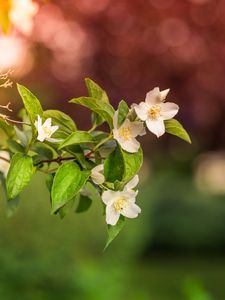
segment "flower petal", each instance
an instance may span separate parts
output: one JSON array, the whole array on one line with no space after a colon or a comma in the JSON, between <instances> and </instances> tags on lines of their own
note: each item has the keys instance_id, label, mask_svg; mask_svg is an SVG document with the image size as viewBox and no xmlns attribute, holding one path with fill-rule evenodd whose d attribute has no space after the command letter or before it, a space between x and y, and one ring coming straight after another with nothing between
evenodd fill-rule
<instances>
[{"instance_id":1,"label":"flower petal","mask_svg":"<svg viewBox=\"0 0 225 300\"><path fill-rule=\"evenodd\" d=\"M104 165L102 164L100 164L96 166L91 170L94 172L100 172L104 170Z\"/></svg>"},{"instance_id":2,"label":"flower petal","mask_svg":"<svg viewBox=\"0 0 225 300\"><path fill-rule=\"evenodd\" d=\"M98 185L104 183L105 179L104 175L99 172L93 171L92 169L91 174L91 178L94 183Z\"/></svg>"},{"instance_id":3,"label":"flower petal","mask_svg":"<svg viewBox=\"0 0 225 300\"><path fill-rule=\"evenodd\" d=\"M52 134L58 130L59 128L59 126L51 126L51 130Z\"/></svg>"},{"instance_id":4,"label":"flower petal","mask_svg":"<svg viewBox=\"0 0 225 300\"><path fill-rule=\"evenodd\" d=\"M160 92L160 98L161 102L164 102L170 90L171 89L167 89Z\"/></svg>"},{"instance_id":5,"label":"flower petal","mask_svg":"<svg viewBox=\"0 0 225 300\"><path fill-rule=\"evenodd\" d=\"M113 202L115 198L115 197L119 197L119 192L117 192L110 190L106 190L108 191L104 191L102 194L102 201L107 205Z\"/></svg>"},{"instance_id":6,"label":"flower petal","mask_svg":"<svg viewBox=\"0 0 225 300\"><path fill-rule=\"evenodd\" d=\"M136 218L141 211L140 207L134 203L128 203L123 209L121 213L124 216L128 218Z\"/></svg>"},{"instance_id":7,"label":"flower petal","mask_svg":"<svg viewBox=\"0 0 225 300\"><path fill-rule=\"evenodd\" d=\"M144 125L142 122L131 122L130 125L132 136L135 137L139 135L143 135L145 134L145 130Z\"/></svg>"},{"instance_id":8,"label":"flower petal","mask_svg":"<svg viewBox=\"0 0 225 300\"><path fill-rule=\"evenodd\" d=\"M139 105L135 104L133 107L137 115L140 120L145 121L148 117L148 113L149 107L146 103L142 102L141 101Z\"/></svg>"},{"instance_id":9,"label":"flower petal","mask_svg":"<svg viewBox=\"0 0 225 300\"><path fill-rule=\"evenodd\" d=\"M136 175L125 185L124 189L127 191L131 190L136 187L139 182L139 177L140 176Z\"/></svg>"},{"instance_id":10,"label":"flower petal","mask_svg":"<svg viewBox=\"0 0 225 300\"><path fill-rule=\"evenodd\" d=\"M62 139L48 138L47 138L45 139L48 141L54 143L60 143L64 140Z\"/></svg>"},{"instance_id":11,"label":"flower petal","mask_svg":"<svg viewBox=\"0 0 225 300\"><path fill-rule=\"evenodd\" d=\"M165 132L165 126L163 120L152 120L148 119L146 122L146 124L150 132L151 131L153 133L158 137L162 136Z\"/></svg>"},{"instance_id":12,"label":"flower petal","mask_svg":"<svg viewBox=\"0 0 225 300\"><path fill-rule=\"evenodd\" d=\"M178 113L179 107L178 105L174 103L166 102L167 103L162 103L161 106L161 113L160 113L163 120L168 120L172 118Z\"/></svg>"},{"instance_id":13,"label":"flower petal","mask_svg":"<svg viewBox=\"0 0 225 300\"><path fill-rule=\"evenodd\" d=\"M120 213L117 211L115 209L113 205L107 205L106 210L106 223L110 225L116 225L117 222L120 216Z\"/></svg>"},{"instance_id":14,"label":"flower petal","mask_svg":"<svg viewBox=\"0 0 225 300\"><path fill-rule=\"evenodd\" d=\"M161 97L159 87L155 87L155 88L146 94L145 102L149 105L154 105L159 103L160 101L161 103Z\"/></svg>"},{"instance_id":15,"label":"flower petal","mask_svg":"<svg viewBox=\"0 0 225 300\"><path fill-rule=\"evenodd\" d=\"M125 141L121 140L117 140L122 148L124 150L130 153L134 153L138 152L138 151L140 147L140 143L134 138L130 138L129 140Z\"/></svg>"},{"instance_id":16,"label":"flower petal","mask_svg":"<svg viewBox=\"0 0 225 300\"><path fill-rule=\"evenodd\" d=\"M51 118L50 118L46 119L46 120L43 125L45 127L51 127L51 122L52 122Z\"/></svg>"}]
</instances>

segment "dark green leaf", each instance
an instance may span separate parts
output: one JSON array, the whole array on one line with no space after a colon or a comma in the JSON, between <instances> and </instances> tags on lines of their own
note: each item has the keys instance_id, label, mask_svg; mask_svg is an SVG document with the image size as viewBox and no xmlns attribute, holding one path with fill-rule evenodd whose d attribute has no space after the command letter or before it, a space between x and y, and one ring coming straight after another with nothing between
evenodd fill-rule
<instances>
[{"instance_id":1,"label":"dark green leaf","mask_svg":"<svg viewBox=\"0 0 225 300\"><path fill-rule=\"evenodd\" d=\"M89 133L85 131L77 131L75 132L74 132L69 136L60 144L59 149L65 148L65 147L77 144L88 143L93 143L94 141L94 140L93 136Z\"/></svg>"},{"instance_id":2,"label":"dark green leaf","mask_svg":"<svg viewBox=\"0 0 225 300\"><path fill-rule=\"evenodd\" d=\"M87 196L80 194L78 207L76 208L76 212L79 213L81 213L87 211L90 207L92 203L92 200Z\"/></svg>"},{"instance_id":3,"label":"dark green leaf","mask_svg":"<svg viewBox=\"0 0 225 300\"><path fill-rule=\"evenodd\" d=\"M15 134L15 131L13 126L7 123L4 120L0 119L0 129L2 129L8 137L12 138Z\"/></svg>"},{"instance_id":4,"label":"dark green leaf","mask_svg":"<svg viewBox=\"0 0 225 300\"><path fill-rule=\"evenodd\" d=\"M85 184L91 172L87 171L81 171L80 168L77 163L73 162L69 162L60 166L56 173L55 177L54 177L52 189L51 193L52 203L52 213L55 213L59 208L63 206L75 196Z\"/></svg>"},{"instance_id":5,"label":"dark green leaf","mask_svg":"<svg viewBox=\"0 0 225 300\"><path fill-rule=\"evenodd\" d=\"M60 111L56 110L46 110L48 111L44 111L43 116L45 119L49 118L53 119L52 120L53 125L58 125L60 130L65 131L70 134L72 132L77 130L75 129L77 129L75 124L71 117L64 113Z\"/></svg>"},{"instance_id":6,"label":"dark green leaf","mask_svg":"<svg viewBox=\"0 0 225 300\"><path fill-rule=\"evenodd\" d=\"M169 119L171 120L166 120L165 123L166 132L167 132L180 138L191 144L191 140L187 132L181 124L175 119Z\"/></svg>"},{"instance_id":7,"label":"dark green leaf","mask_svg":"<svg viewBox=\"0 0 225 300\"><path fill-rule=\"evenodd\" d=\"M129 111L129 108L127 104L124 100L121 100L118 107L118 127L120 127L125 120Z\"/></svg>"},{"instance_id":8,"label":"dark green leaf","mask_svg":"<svg viewBox=\"0 0 225 300\"><path fill-rule=\"evenodd\" d=\"M9 149L12 153L16 153L18 152L23 153L25 152L25 148L20 144L14 140L9 139L8 141L7 139L7 142Z\"/></svg>"},{"instance_id":9,"label":"dark green leaf","mask_svg":"<svg viewBox=\"0 0 225 300\"><path fill-rule=\"evenodd\" d=\"M126 182L128 181L137 174L143 162L143 156L142 149L140 148L137 153L129 153L121 149L121 148L118 144L115 149L108 157L105 161L104 166L104 173L106 180L107 181L111 182L120 181Z\"/></svg>"},{"instance_id":10,"label":"dark green leaf","mask_svg":"<svg viewBox=\"0 0 225 300\"><path fill-rule=\"evenodd\" d=\"M110 128L114 127L113 126L113 121L114 109L110 104L103 102L91 97L82 97L78 98L75 98L69 101L72 103L79 104L88 108L93 111L99 115L109 124Z\"/></svg>"},{"instance_id":11,"label":"dark green leaf","mask_svg":"<svg viewBox=\"0 0 225 300\"><path fill-rule=\"evenodd\" d=\"M108 236L106 244L104 250L106 250L106 249L110 244L113 241L123 228L125 224L125 218L122 216L121 215L116 225L112 226L113 225L107 225L107 230Z\"/></svg>"},{"instance_id":12,"label":"dark green leaf","mask_svg":"<svg viewBox=\"0 0 225 300\"><path fill-rule=\"evenodd\" d=\"M116 180L121 181L122 181L125 172L125 168L124 161L121 149L118 145L115 149L108 157L105 161L104 164L104 174L106 181L113 182Z\"/></svg>"},{"instance_id":13,"label":"dark green leaf","mask_svg":"<svg viewBox=\"0 0 225 300\"><path fill-rule=\"evenodd\" d=\"M6 214L8 218L12 217L14 215L18 208L20 200L19 196L17 196L17 197L6 202Z\"/></svg>"},{"instance_id":14,"label":"dark green leaf","mask_svg":"<svg viewBox=\"0 0 225 300\"><path fill-rule=\"evenodd\" d=\"M13 155L7 177L6 184L7 188L7 192L9 199L12 199L16 197L27 185L29 183L34 172L34 166L33 168L32 158L24 154L18 153Z\"/></svg>"},{"instance_id":15,"label":"dark green leaf","mask_svg":"<svg viewBox=\"0 0 225 300\"><path fill-rule=\"evenodd\" d=\"M124 176L123 177L123 181L127 182L128 181L136 175L139 171L142 165L143 161L143 153L141 147L140 147L137 153L129 153L121 149L122 154L123 156L125 168Z\"/></svg>"}]
</instances>

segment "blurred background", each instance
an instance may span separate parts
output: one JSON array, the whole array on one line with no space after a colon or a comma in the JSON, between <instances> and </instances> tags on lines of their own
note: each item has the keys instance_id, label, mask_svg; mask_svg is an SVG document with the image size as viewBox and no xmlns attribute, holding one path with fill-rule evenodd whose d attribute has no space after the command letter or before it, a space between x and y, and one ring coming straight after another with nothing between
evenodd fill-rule
<instances>
[{"instance_id":1,"label":"blurred background","mask_svg":"<svg viewBox=\"0 0 225 300\"><path fill-rule=\"evenodd\" d=\"M225 121L225 0L114 0L41 1L21 0L0 0L0 20L2 27L0 34L0 70L14 69L13 80L25 85L39 97L44 108L60 109L70 114L76 121L80 129L88 129L90 125L90 113L78 106L71 107L67 101L72 98L87 94L84 83L84 77L90 77L106 90L115 108L122 98L130 103L142 101L148 91L157 85L162 89L171 88L168 100L180 105L178 119L190 133L193 143L189 145L173 136L166 135L159 139L150 134L142 138L145 160L141 173L138 203L142 209L142 214L136 219L129 221L123 231L106 252L102 252L106 235L105 221L102 216L100 203L94 203L89 212L82 215L71 213L63 220L50 215L48 192L43 178L37 175L23 194L19 208L12 218L7 218L5 201L1 193L0 226L0 298L6 300L22 299L27 300L73 299L90 300L116 299L147 300L225 300ZM12 89L0 89L0 105L7 104L10 100L15 114L23 106L14 85Z\"/></svg>"}]
</instances>

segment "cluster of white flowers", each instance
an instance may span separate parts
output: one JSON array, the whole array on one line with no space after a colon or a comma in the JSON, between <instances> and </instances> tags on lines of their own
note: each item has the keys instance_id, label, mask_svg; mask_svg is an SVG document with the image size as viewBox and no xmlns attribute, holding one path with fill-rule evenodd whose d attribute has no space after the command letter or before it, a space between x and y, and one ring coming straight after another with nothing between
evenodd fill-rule
<instances>
[{"instance_id":1,"label":"cluster of white flowers","mask_svg":"<svg viewBox=\"0 0 225 300\"><path fill-rule=\"evenodd\" d=\"M114 123L113 136L124 150L128 152L133 153L137 152L140 146L139 142L135 139L139 135L144 135L145 133L144 122L149 130L158 137L162 136L165 132L165 126L164 121L173 118L178 112L179 108L177 104L169 102L165 102L169 89L161 91L157 87L147 93L145 100L146 101L139 104L132 104L131 109L135 109L134 110L138 119L132 123L129 119L125 119L122 125L118 128L117 124L118 114L118 110L114 116Z\"/></svg>"},{"instance_id":2,"label":"cluster of white flowers","mask_svg":"<svg viewBox=\"0 0 225 300\"><path fill-rule=\"evenodd\" d=\"M126 152L134 153L138 151L140 147L140 143L136 139L137 136L141 136L145 134L145 124L149 131L159 137L165 133L165 126L164 121L172 118L177 114L179 107L175 103L165 102L169 89L162 91L161 92L158 87L147 93L145 101L131 106L131 110L135 110L136 116L135 122L126 118L122 124L118 128L118 111L115 112L113 120L113 137ZM135 203L136 197L138 192L134 190L139 181L138 174L131 181L127 183L122 191L105 190L102 194L102 200L106 205L106 220L107 224L114 225L116 224L121 214L122 215L128 218L133 218L137 217L141 210ZM37 140L43 142L46 140L50 142L59 142L62 140L51 138L51 136L58 130L59 126L52 126L52 121L49 117L42 125L42 120L39 115L35 125L38 132ZM104 171L104 164L99 164L91 170L91 180L97 185L101 185L105 182Z\"/></svg>"}]
</instances>

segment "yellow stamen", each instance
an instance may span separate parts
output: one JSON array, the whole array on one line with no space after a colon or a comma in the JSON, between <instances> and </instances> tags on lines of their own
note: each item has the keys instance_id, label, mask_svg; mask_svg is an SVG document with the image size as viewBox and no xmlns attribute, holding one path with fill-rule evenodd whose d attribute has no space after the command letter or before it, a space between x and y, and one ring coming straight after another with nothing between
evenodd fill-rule
<instances>
[{"instance_id":1,"label":"yellow stamen","mask_svg":"<svg viewBox=\"0 0 225 300\"><path fill-rule=\"evenodd\" d=\"M158 118L160 116L161 108L159 105L155 105L151 107L148 112L148 117L149 115L150 119L154 120Z\"/></svg>"},{"instance_id":2,"label":"yellow stamen","mask_svg":"<svg viewBox=\"0 0 225 300\"><path fill-rule=\"evenodd\" d=\"M122 211L124 207L127 202L127 199L124 197L122 196L118 198L117 199L114 203L114 207L117 211L121 212Z\"/></svg>"},{"instance_id":3,"label":"yellow stamen","mask_svg":"<svg viewBox=\"0 0 225 300\"><path fill-rule=\"evenodd\" d=\"M132 136L130 127L124 127L120 129L119 130L119 134L120 138L121 138L126 141L130 139L131 137Z\"/></svg>"},{"instance_id":4,"label":"yellow stamen","mask_svg":"<svg viewBox=\"0 0 225 300\"><path fill-rule=\"evenodd\" d=\"M43 127L43 130L45 134L49 137L51 137L52 133L52 131L47 127Z\"/></svg>"}]
</instances>

